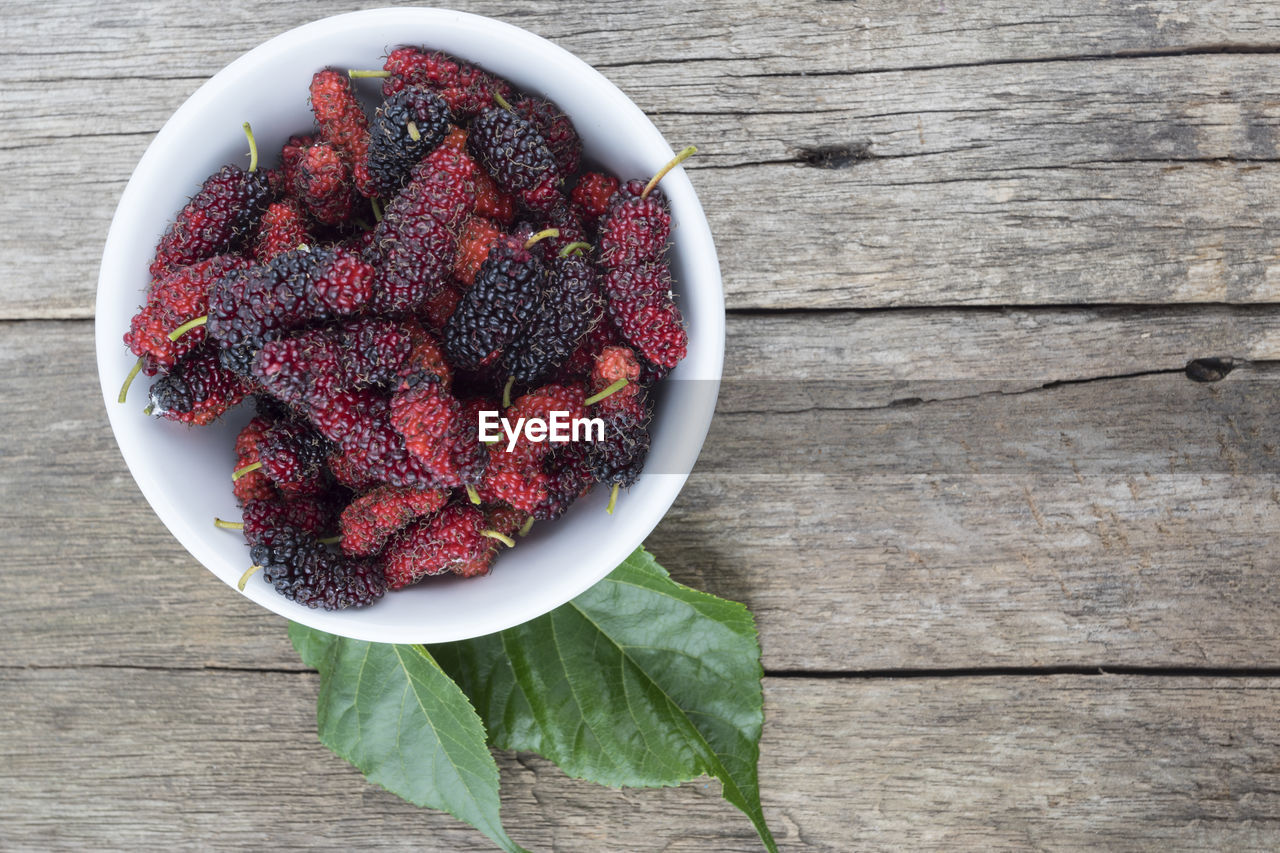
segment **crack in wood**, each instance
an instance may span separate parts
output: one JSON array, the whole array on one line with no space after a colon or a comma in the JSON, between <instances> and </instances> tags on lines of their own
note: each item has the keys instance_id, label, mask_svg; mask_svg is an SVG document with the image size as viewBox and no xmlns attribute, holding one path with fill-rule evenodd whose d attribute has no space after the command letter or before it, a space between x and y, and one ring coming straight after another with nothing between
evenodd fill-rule
<instances>
[{"instance_id":1,"label":"crack in wood","mask_svg":"<svg viewBox=\"0 0 1280 853\"><path fill-rule=\"evenodd\" d=\"M1050 55L1041 57L1002 58L950 63L910 65L859 69L817 70L796 70L724 75L736 78L842 77L876 74L909 73L1030 64L1102 62L1124 60L1158 59L1224 55L1280 55L1280 45L1236 43L1225 43L1216 45L1191 45L1178 47L1124 50L1107 53Z\"/></svg>"},{"instance_id":2,"label":"crack in wood","mask_svg":"<svg viewBox=\"0 0 1280 853\"><path fill-rule=\"evenodd\" d=\"M1238 360L1228 357L1196 358L1188 362L1185 368L1185 376L1194 382L1209 383L1220 381L1240 364Z\"/></svg>"}]
</instances>

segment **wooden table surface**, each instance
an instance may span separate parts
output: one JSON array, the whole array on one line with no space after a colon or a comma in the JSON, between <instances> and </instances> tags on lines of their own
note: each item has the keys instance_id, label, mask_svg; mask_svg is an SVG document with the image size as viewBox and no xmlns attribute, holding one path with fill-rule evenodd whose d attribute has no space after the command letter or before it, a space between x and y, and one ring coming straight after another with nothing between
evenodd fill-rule
<instances>
[{"instance_id":1,"label":"wooden table surface","mask_svg":"<svg viewBox=\"0 0 1280 853\"><path fill-rule=\"evenodd\" d=\"M1280 365L1280 9L1270 2L932 0L458 3L545 35L597 67L649 114L673 144L701 146L689 169L718 241L729 309L726 381L709 440L683 494L648 544L679 581L748 603L757 616L766 668L761 780L766 813L784 850L1280 848L1280 427L1275 416ZM0 17L0 141L5 165L0 204L0 579L0 849L138 848L491 850L482 835L442 814L417 810L374 786L318 744L313 724L317 676L300 665L281 620L235 595L197 564L158 522L130 478L106 424L92 351L94 286L108 222L134 165L165 118L209 75L270 36L348 5L8 0ZM537 850L757 851L751 828L706 779L669 790L610 790L571 780L536 756L500 754L506 820L513 837Z\"/></svg>"}]
</instances>

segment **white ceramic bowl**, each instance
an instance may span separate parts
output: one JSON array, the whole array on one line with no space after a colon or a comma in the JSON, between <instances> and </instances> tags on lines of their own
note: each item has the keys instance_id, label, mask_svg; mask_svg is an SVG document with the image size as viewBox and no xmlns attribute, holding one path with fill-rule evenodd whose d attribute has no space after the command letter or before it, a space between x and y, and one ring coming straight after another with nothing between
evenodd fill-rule
<instances>
[{"instance_id":1,"label":"white ceramic bowl","mask_svg":"<svg viewBox=\"0 0 1280 853\"><path fill-rule=\"evenodd\" d=\"M103 257L96 307L96 347L103 397L123 456L145 497L175 537L231 590L249 563L247 549L237 532L214 528L213 517L240 518L230 485L234 437L251 413L241 410L210 427L196 428L144 416L146 380L140 376L126 405L115 399L133 360L121 339L149 284L147 269L160 233L205 177L227 163L244 163L243 121L250 120L268 166L287 136L312 126L306 91L312 74L321 68L378 68L386 51L399 45L415 45L448 51L510 79L518 87L553 99L572 119L583 140L586 158L625 178L650 176L674 154L644 113L602 75L560 47L519 28L487 18L448 10L407 8L364 11L327 18L284 33L237 59L198 89L171 117L145 152L123 194L112 223ZM380 642L441 642L483 635L524 622L559 606L597 582L636 548L663 517L684 483L709 428L723 359L724 313L720 274L709 226L687 176L678 168L661 182L672 208L675 243L671 257L678 298L690 332L689 355L662 385L655 406L650 460L639 482L621 496L614 515L604 512L608 489L598 488L556 522L541 523L513 550L500 554L490 575L473 579L440 579L386 596L372 607L336 612L309 609L285 599L255 575L243 594L278 614L326 632ZM373 93L379 80L358 83Z\"/></svg>"}]
</instances>

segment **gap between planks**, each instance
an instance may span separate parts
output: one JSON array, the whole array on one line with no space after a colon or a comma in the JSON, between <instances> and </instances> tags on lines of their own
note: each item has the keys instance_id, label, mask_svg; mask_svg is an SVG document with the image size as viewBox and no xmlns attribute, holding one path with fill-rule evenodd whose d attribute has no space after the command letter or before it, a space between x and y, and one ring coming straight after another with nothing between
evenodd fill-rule
<instances>
[{"instance_id":1,"label":"gap between planks","mask_svg":"<svg viewBox=\"0 0 1280 853\"><path fill-rule=\"evenodd\" d=\"M1175 678L1280 679L1280 667L1220 667L1087 665L1083 666L995 666L987 667L842 670L764 669L762 678L779 680L880 681L934 679L1092 677ZM205 665L197 666L162 666L158 665L91 663L46 665L42 664L24 665L0 664L0 671L61 671L112 670L146 672L197 672L275 675L313 675L317 671L301 665L297 668Z\"/></svg>"}]
</instances>

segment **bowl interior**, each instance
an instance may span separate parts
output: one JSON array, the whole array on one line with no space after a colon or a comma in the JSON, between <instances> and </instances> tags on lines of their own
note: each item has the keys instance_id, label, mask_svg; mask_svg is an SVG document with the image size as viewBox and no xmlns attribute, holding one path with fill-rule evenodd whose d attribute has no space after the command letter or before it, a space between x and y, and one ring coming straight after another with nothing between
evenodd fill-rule
<instances>
[{"instance_id":1,"label":"bowl interior","mask_svg":"<svg viewBox=\"0 0 1280 853\"><path fill-rule=\"evenodd\" d=\"M213 527L213 518L239 519L229 480L235 435L251 415L246 406L212 426L194 429L142 415L147 379L140 377L124 406L114 399L133 361L121 339L149 284L147 268L160 233L205 177L226 163L245 163L246 149L240 125L250 120L267 166L286 138L313 126L306 93L312 74L321 67L378 68L386 51L404 43L445 50L476 63L558 103L573 120L583 140L586 158L625 178L652 175L673 153L642 112L597 72L559 47L516 27L465 13L428 9L384 9L335 16L289 31L241 57L202 86L169 120L147 150L127 186L113 220L103 258L97 301L96 346L104 401L124 458L146 498L179 541L214 574L233 587L250 561L240 535ZM282 598L256 575L243 593L278 614L334 634L383 642L441 642L482 635L531 619L560 605L598 581L631 552L659 522L680 490L703 442L713 411L723 355L724 317L719 269L707 222L686 175L678 169L662 181L672 207L675 243L671 257L678 301L690 331L690 355L663 383L655 405L651 456L639 483L621 496L615 514L606 514L607 489L598 488L555 522L540 523L514 550L499 555L490 576L468 580L441 578L386 596L373 607L331 613L307 608ZM379 80L363 80L356 89L376 93Z\"/></svg>"}]
</instances>

